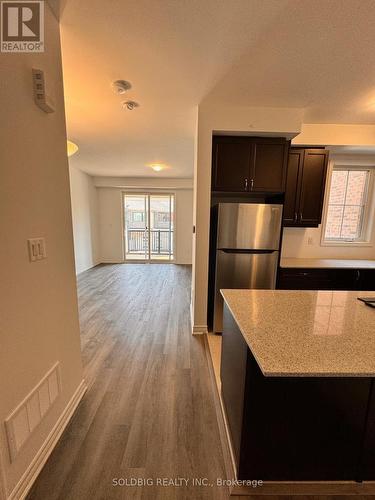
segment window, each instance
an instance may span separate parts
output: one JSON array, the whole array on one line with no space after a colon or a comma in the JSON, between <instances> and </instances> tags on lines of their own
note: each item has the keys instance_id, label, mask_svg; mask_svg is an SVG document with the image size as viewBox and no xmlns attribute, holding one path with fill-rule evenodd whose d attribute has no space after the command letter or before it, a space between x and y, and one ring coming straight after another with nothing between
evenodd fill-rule
<instances>
[{"instance_id":1,"label":"window","mask_svg":"<svg viewBox=\"0 0 375 500\"><path fill-rule=\"evenodd\" d=\"M144 213L142 212L133 212L132 215L132 221L135 222L144 222Z\"/></svg>"},{"instance_id":2,"label":"window","mask_svg":"<svg viewBox=\"0 0 375 500\"><path fill-rule=\"evenodd\" d=\"M158 212L156 213L157 219L157 221L160 222L165 223L169 223L170 219L169 213Z\"/></svg>"},{"instance_id":3,"label":"window","mask_svg":"<svg viewBox=\"0 0 375 500\"><path fill-rule=\"evenodd\" d=\"M369 189L371 182L372 168L348 167L334 167L332 171L329 196L325 222L324 237L323 241L326 243L356 243L366 241L368 214L370 207Z\"/></svg>"}]
</instances>

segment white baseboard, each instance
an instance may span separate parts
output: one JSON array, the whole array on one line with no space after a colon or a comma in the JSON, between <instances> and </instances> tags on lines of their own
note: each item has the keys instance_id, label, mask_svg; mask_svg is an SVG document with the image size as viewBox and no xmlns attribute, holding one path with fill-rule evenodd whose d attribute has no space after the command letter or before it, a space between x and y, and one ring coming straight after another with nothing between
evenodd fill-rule
<instances>
[{"instance_id":1,"label":"white baseboard","mask_svg":"<svg viewBox=\"0 0 375 500\"><path fill-rule=\"evenodd\" d=\"M96 261L92 263L93 264L84 269L78 272L76 272L76 276L79 276L89 270L92 269L97 266L101 263L100 261Z\"/></svg>"},{"instance_id":2,"label":"white baseboard","mask_svg":"<svg viewBox=\"0 0 375 500\"><path fill-rule=\"evenodd\" d=\"M201 334L206 334L208 333L208 329L207 325L193 325L192 328L192 332L194 335Z\"/></svg>"},{"instance_id":3,"label":"white baseboard","mask_svg":"<svg viewBox=\"0 0 375 500\"><path fill-rule=\"evenodd\" d=\"M124 261L123 259L119 260L113 259L102 259L101 258L100 263L107 264L120 264L124 263Z\"/></svg>"},{"instance_id":4,"label":"white baseboard","mask_svg":"<svg viewBox=\"0 0 375 500\"><path fill-rule=\"evenodd\" d=\"M208 333L208 329L207 325L195 325L194 322L194 317L193 313L192 302L190 302L190 320L191 324L192 332L193 335L202 334L206 334Z\"/></svg>"},{"instance_id":5,"label":"white baseboard","mask_svg":"<svg viewBox=\"0 0 375 500\"><path fill-rule=\"evenodd\" d=\"M7 499L8 500L24 500L44 465L52 452L63 432L67 426L87 388L84 380L82 380L66 407L29 466Z\"/></svg>"}]
</instances>

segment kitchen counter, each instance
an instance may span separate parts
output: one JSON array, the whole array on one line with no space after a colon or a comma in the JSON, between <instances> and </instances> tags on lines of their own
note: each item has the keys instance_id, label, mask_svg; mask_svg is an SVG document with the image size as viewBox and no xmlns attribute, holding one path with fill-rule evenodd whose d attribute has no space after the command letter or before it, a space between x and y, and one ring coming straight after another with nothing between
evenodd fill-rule
<instances>
[{"instance_id":1,"label":"kitchen counter","mask_svg":"<svg viewBox=\"0 0 375 500\"><path fill-rule=\"evenodd\" d=\"M335 259L325 259L303 258L281 258L280 265L281 268L304 268L333 269L375 269L375 260Z\"/></svg>"},{"instance_id":2,"label":"kitchen counter","mask_svg":"<svg viewBox=\"0 0 375 500\"><path fill-rule=\"evenodd\" d=\"M339 377L375 377L375 309L357 300L358 296L375 296L375 292L307 291L269 290L221 290L224 300L264 376Z\"/></svg>"},{"instance_id":3,"label":"kitchen counter","mask_svg":"<svg viewBox=\"0 0 375 500\"><path fill-rule=\"evenodd\" d=\"M372 292L264 290L222 290L224 306L220 376L222 401L236 477L241 481L259 477L265 482L279 482L285 494L293 494L293 483L309 488L313 485L324 495L339 494L349 487L351 494L363 494L369 487L373 496L375 489L375 310L356 299L358 295L369 296ZM313 494L313 490L306 489L301 494Z\"/></svg>"}]
</instances>

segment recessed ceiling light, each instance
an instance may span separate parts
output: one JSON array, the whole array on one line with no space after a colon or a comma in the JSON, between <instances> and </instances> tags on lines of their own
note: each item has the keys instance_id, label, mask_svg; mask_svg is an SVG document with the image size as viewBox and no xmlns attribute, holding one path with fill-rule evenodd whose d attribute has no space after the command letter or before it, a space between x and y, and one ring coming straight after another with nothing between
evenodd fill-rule
<instances>
[{"instance_id":1,"label":"recessed ceiling light","mask_svg":"<svg viewBox=\"0 0 375 500\"><path fill-rule=\"evenodd\" d=\"M112 83L112 85L113 91L117 94L123 94L127 91L131 89L131 87L132 87L130 82L123 80L117 80Z\"/></svg>"},{"instance_id":2,"label":"recessed ceiling light","mask_svg":"<svg viewBox=\"0 0 375 500\"><path fill-rule=\"evenodd\" d=\"M77 145L71 141L68 140L67 143L67 153L68 157L69 157L75 154L78 150L79 149Z\"/></svg>"}]
</instances>

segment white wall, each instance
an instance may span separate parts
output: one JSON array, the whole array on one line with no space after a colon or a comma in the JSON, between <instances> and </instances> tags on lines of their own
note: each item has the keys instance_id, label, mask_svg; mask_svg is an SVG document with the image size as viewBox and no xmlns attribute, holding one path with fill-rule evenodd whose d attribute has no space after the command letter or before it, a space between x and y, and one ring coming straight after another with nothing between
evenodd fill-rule
<instances>
[{"instance_id":1,"label":"white wall","mask_svg":"<svg viewBox=\"0 0 375 500\"><path fill-rule=\"evenodd\" d=\"M0 136L0 232L2 239L0 250L1 269L0 282L0 453L7 495L12 491L39 453L46 438L53 429L82 382L82 375L71 216L62 77L59 32L59 25L46 3L45 8L45 54L0 54L0 78L1 84L0 105L2 126ZM60 361L62 391L56 402L25 444L14 461L10 462L4 424L4 420L40 380L56 361ZM33 67L45 70L48 92L54 96L56 113L46 114L34 104L31 71ZM28 255L27 238L46 237L47 259L30 264Z\"/></svg>"},{"instance_id":2,"label":"white wall","mask_svg":"<svg viewBox=\"0 0 375 500\"><path fill-rule=\"evenodd\" d=\"M321 242L323 227L323 223L317 228L285 228L283 233L282 258L294 258L345 259L375 259L375 224L373 222L369 245L364 246L342 245L332 246L322 245ZM340 155L330 154L330 158L326 186L323 215L323 222L325 217L329 194L328 192L329 180L335 163L342 165L352 165L375 166L375 156L370 156L361 154L355 155ZM370 220L374 220L374 206L372 206ZM374 194L369 195L374 203ZM372 189L374 192L375 186L373 183Z\"/></svg>"},{"instance_id":3,"label":"white wall","mask_svg":"<svg viewBox=\"0 0 375 500\"><path fill-rule=\"evenodd\" d=\"M176 264L192 264L192 241L193 219L193 189L183 189L175 191L176 217Z\"/></svg>"},{"instance_id":4,"label":"white wall","mask_svg":"<svg viewBox=\"0 0 375 500\"><path fill-rule=\"evenodd\" d=\"M99 223L100 253L100 261L105 263L108 262L123 262L124 258L123 245L122 198L122 193L120 189L114 188L98 188L99 206Z\"/></svg>"},{"instance_id":5,"label":"white wall","mask_svg":"<svg viewBox=\"0 0 375 500\"><path fill-rule=\"evenodd\" d=\"M98 199L97 190L94 184L93 177L72 166L69 167L70 176L70 182L72 213L74 241L75 265L77 274L90 268L98 264L100 255L99 246L98 223Z\"/></svg>"},{"instance_id":6,"label":"white wall","mask_svg":"<svg viewBox=\"0 0 375 500\"><path fill-rule=\"evenodd\" d=\"M100 262L123 262L124 258L123 223L123 192L170 192L175 194L176 216L176 251L175 264L192 264L192 238L193 198L192 179L179 179L165 178L161 179L141 178L116 178L96 177L94 181L98 191L99 211Z\"/></svg>"},{"instance_id":7,"label":"white wall","mask_svg":"<svg viewBox=\"0 0 375 500\"><path fill-rule=\"evenodd\" d=\"M317 228L284 228L282 251L281 258L306 258L329 259L375 259L375 231L372 232L372 245L360 247L356 246L352 247L348 246L321 246L321 238L322 224ZM312 238L313 243L309 246L308 242L308 238Z\"/></svg>"},{"instance_id":8,"label":"white wall","mask_svg":"<svg viewBox=\"0 0 375 500\"><path fill-rule=\"evenodd\" d=\"M304 123L301 128L301 133L292 140L292 145L315 145L360 146L375 145L375 125L341 124L310 124Z\"/></svg>"}]
</instances>

